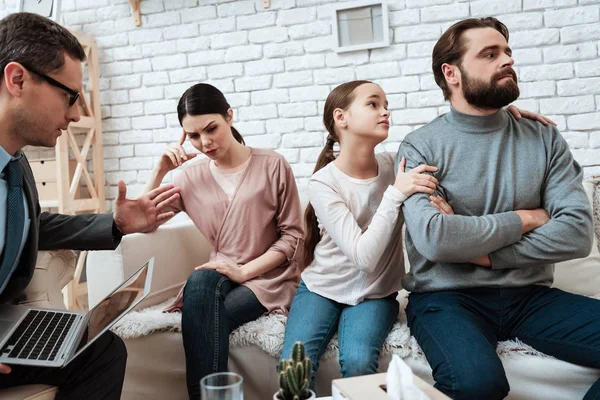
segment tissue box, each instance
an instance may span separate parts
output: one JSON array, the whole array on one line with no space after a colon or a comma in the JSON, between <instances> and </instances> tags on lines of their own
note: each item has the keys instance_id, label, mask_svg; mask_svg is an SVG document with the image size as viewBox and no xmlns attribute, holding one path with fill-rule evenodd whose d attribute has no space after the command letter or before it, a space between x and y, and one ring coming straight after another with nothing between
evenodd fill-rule
<instances>
[{"instance_id":1,"label":"tissue box","mask_svg":"<svg viewBox=\"0 0 600 400\"><path fill-rule=\"evenodd\" d=\"M382 373L378 374L368 375L363 376L332 380L332 400L362 400L366 399L373 400L391 400L391 399L382 388L386 383L386 373Z\"/></svg>"},{"instance_id":2,"label":"tissue box","mask_svg":"<svg viewBox=\"0 0 600 400\"><path fill-rule=\"evenodd\" d=\"M386 386L386 373L367 375L363 376L341 379L332 380L332 400L391 400L392 398L381 388ZM423 391L431 400L449 400L451 399L418 377L413 375L414 381L417 387Z\"/></svg>"}]
</instances>

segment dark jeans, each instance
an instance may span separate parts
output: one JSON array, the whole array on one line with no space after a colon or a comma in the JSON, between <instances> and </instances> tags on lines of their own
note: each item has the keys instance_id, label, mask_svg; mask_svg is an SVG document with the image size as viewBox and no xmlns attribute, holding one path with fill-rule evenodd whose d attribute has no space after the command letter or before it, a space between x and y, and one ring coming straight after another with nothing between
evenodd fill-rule
<instances>
[{"instance_id":1,"label":"dark jeans","mask_svg":"<svg viewBox=\"0 0 600 400\"><path fill-rule=\"evenodd\" d=\"M454 399L502 399L508 395L510 389L503 367L496 352L497 342L516 338L542 352L568 362L594 368L600 368L600 301L542 286L530 286L519 288L483 288L410 294L407 310L408 325L424 352L433 372L435 387ZM586 392L585 400L600 399L600 379Z\"/></svg>"},{"instance_id":2,"label":"dark jeans","mask_svg":"<svg viewBox=\"0 0 600 400\"><path fill-rule=\"evenodd\" d=\"M64 368L32 367L12 365L12 373L5 375L0 373L0 389L29 384L39 384L54 385L59 387L56 400L96 399L100 400L111 399L116 400L120 399L124 379L127 354L124 342L110 331L104 334L85 351Z\"/></svg>"},{"instance_id":3,"label":"dark jeans","mask_svg":"<svg viewBox=\"0 0 600 400\"><path fill-rule=\"evenodd\" d=\"M290 358L293 345L296 341L303 341L306 353L310 357L313 364L313 374L311 378L311 388L314 389L314 380L319 363L321 357L334 334L338 332L339 355L342 377L348 377L377 373L380 350L398 316L399 305L396 299L397 292L385 298L373 299L367 299L354 306L339 303L310 291L301 280L291 307L286 326L284 342L280 359Z\"/></svg>"},{"instance_id":4,"label":"dark jeans","mask_svg":"<svg viewBox=\"0 0 600 400\"><path fill-rule=\"evenodd\" d=\"M186 375L188 391L190 399L200 399L200 381L203 377L212 373L227 371L229 350L229 334L235 329L243 324L256 319L266 312L266 308L259 302L253 292L247 288L231 281L226 277L213 270L197 270L188 279L184 291L184 303L182 313L182 332L186 361Z\"/></svg>"}]
</instances>

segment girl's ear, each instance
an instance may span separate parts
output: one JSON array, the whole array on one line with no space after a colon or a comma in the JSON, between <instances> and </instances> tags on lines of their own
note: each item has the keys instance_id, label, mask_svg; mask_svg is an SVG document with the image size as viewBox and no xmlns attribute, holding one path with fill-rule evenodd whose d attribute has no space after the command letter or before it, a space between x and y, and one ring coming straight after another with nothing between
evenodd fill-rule
<instances>
[{"instance_id":1,"label":"girl's ear","mask_svg":"<svg viewBox=\"0 0 600 400\"><path fill-rule=\"evenodd\" d=\"M333 116L335 124L338 128L343 129L347 128L347 124L346 115L345 111L339 108L336 108L333 113Z\"/></svg>"}]
</instances>

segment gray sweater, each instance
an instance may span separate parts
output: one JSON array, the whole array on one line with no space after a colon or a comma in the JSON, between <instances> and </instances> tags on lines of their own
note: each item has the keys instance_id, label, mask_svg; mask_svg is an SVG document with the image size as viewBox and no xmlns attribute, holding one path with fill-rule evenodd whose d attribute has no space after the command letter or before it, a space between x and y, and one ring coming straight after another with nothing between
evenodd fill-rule
<instances>
[{"instance_id":1,"label":"gray sweater","mask_svg":"<svg viewBox=\"0 0 600 400\"><path fill-rule=\"evenodd\" d=\"M440 182L439 192L453 208L455 215L442 215L429 203L428 194L417 193L404 202L403 209L407 229L406 244L412 270L403 279L403 287L409 291L423 292L474 287L516 287L534 284L550 286L553 280L554 263L587 256L591 250L593 229L591 208L582 185L582 169L573 158L565 141L554 126L549 126L527 119L516 120L505 110L483 117L463 114L452 108L450 112L440 116L425 126L409 134L400 146L396 163L405 155L407 162L407 171L423 163L439 167L435 175ZM541 208L546 209L552 218L547 224L521 236L521 220L514 210ZM486 254L490 256L492 267L483 267L468 262Z\"/></svg>"}]
</instances>

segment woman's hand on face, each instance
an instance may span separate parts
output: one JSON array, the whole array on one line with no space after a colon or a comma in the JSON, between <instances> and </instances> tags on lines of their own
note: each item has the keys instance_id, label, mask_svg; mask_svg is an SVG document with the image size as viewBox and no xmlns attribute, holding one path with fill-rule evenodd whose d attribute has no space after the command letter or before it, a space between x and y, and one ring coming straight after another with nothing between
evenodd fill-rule
<instances>
[{"instance_id":1,"label":"woman's hand on face","mask_svg":"<svg viewBox=\"0 0 600 400\"><path fill-rule=\"evenodd\" d=\"M525 110L520 109L513 105L508 105L507 110L518 120L524 118L533 120L541 122L544 125L553 124L551 125L558 126L555 122L548 118L538 114Z\"/></svg>"},{"instance_id":2,"label":"woman's hand on face","mask_svg":"<svg viewBox=\"0 0 600 400\"><path fill-rule=\"evenodd\" d=\"M402 157L398 169L395 182L393 186L400 191L406 196L409 197L413 194L419 192L430 194L434 193L436 188L439 183L435 177L425 173L428 172L435 172L439 169L436 167L423 164L416 167L409 172L405 172L406 161L405 157Z\"/></svg>"},{"instance_id":3,"label":"woman's hand on face","mask_svg":"<svg viewBox=\"0 0 600 400\"><path fill-rule=\"evenodd\" d=\"M232 262L224 260L218 260L209 262L195 268L195 270L208 270L210 269L214 270L230 279L230 280L239 284L243 283L247 280L243 270L240 266Z\"/></svg>"},{"instance_id":4,"label":"woman's hand on face","mask_svg":"<svg viewBox=\"0 0 600 400\"><path fill-rule=\"evenodd\" d=\"M435 196L430 196L430 203L436 208L443 214L446 215L450 215L454 214L454 212L452 208L442 197L438 195L433 195Z\"/></svg>"},{"instance_id":5,"label":"woman's hand on face","mask_svg":"<svg viewBox=\"0 0 600 400\"><path fill-rule=\"evenodd\" d=\"M168 172L182 165L187 161L198 156L194 153L187 153L183 147L186 137L186 133L182 131L182 135L178 143L170 146L165 149L162 154L159 162L158 169L165 172Z\"/></svg>"}]
</instances>

